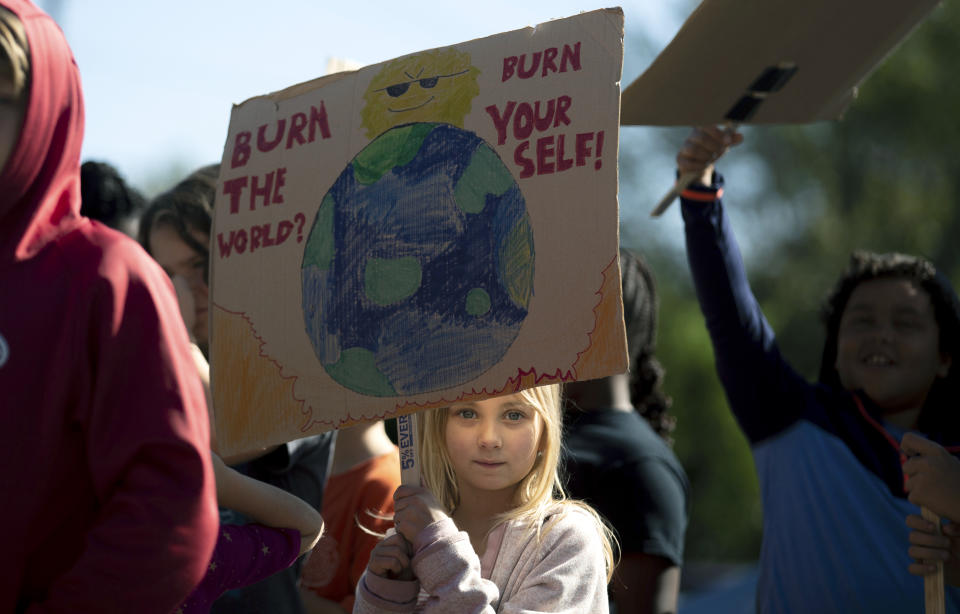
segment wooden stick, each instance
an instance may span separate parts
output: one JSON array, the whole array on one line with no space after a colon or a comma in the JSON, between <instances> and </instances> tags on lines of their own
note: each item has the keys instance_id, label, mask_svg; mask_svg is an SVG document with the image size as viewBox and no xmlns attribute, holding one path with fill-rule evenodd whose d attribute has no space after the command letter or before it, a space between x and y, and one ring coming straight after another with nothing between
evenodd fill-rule
<instances>
[{"instance_id":1,"label":"wooden stick","mask_svg":"<svg viewBox=\"0 0 960 614\"><path fill-rule=\"evenodd\" d=\"M936 563L936 572L932 574L924 576L925 614L946 614L945 603L944 585L943 564L941 560ZM926 520L933 523L936 527L937 532L940 533L940 517L926 507L921 507L922 517Z\"/></svg>"},{"instance_id":2,"label":"wooden stick","mask_svg":"<svg viewBox=\"0 0 960 614\"><path fill-rule=\"evenodd\" d=\"M700 173L694 172L687 172L682 174L677 180L674 186L658 203L654 209L650 213L651 217L659 217L688 186L698 177Z\"/></svg>"},{"instance_id":3,"label":"wooden stick","mask_svg":"<svg viewBox=\"0 0 960 614\"><path fill-rule=\"evenodd\" d=\"M662 198L651 212L650 216L655 218L661 216L678 196L699 177L702 173L690 171L692 172L682 173L671 190ZM737 122L733 122L727 121L724 127L725 132L732 135L741 125Z\"/></svg>"}]
</instances>

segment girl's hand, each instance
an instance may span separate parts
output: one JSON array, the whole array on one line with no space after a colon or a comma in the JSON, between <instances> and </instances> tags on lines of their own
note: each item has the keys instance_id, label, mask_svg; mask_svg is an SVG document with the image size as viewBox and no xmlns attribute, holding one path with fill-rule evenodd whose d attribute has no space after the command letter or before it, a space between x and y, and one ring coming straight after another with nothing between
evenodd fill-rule
<instances>
[{"instance_id":1,"label":"girl's hand","mask_svg":"<svg viewBox=\"0 0 960 614\"><path fill-rule=\"evenodd\" d=\"M911 457L903 464L903 472L907 478L905 486L910 502L924 507L955 522L960 522L960 461L936 443L913 433L907 433L902 440L901 447L904 453Z\"/></svg>"},{"instance_id":2,"label":"girl's hand","mask_svg":"<svg viewBox=\"0 0 960 614\"><path fill-rule=\"evenodd\" d=\"M938 534L933 524L918 515L909 515L905 522L912 530L909 536L910 546L908 552L915 562L908 566L908 572L914 575L924 576L936 572L935 562L943 562L944 579L947 584L954 586L960 586L960 526L956 523L948 523L943 526L943 535Z\"/></svg>"},{"instance_id":3,"label":"girl's hand","mask_svg":"<svg viewBox=\"0 0 960 614\"><path fill-rule=\"evenodd\" d=\"M694 129L685 141L676 158L678 170L682 174L693 172L700 175L698 182L703 185L707 186L711 185L714 164L729 148L743 142L743 135L713 126L701 126Z\"/></svg>"},{"instance_id":4,"label":"girl's hand","mask_svg":"<svg viewBox=\"0 0 960 614\"><path fill-rule=\"evenodd\" d=\"M371 573L387 579L410 580L415 579L410 565L411 555L409 550L410 546L400 533L392 533L379 542L371 552L367 568Z\"/></svg>"},{"instance_id":5,"label":"girl's hand","mask_svg":"<svg viewBox=\"0 0 960 614\"><path fill-rule=\"evenodd\" d=\"M428 489L421 487L401 486L395 491L394 498L395 504L394 521L396 529L409 543L413 544L417 535L427 526L448 516L432 493Z\"/></svg>"}]
</instances>

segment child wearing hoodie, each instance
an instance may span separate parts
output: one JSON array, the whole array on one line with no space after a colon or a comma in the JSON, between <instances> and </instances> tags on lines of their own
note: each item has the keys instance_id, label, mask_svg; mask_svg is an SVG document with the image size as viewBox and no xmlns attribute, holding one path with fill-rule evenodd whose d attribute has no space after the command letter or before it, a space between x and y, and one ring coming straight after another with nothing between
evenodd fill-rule
<instances>
[{"instance_id":1,"label":"child wearing hoodie","mask_svg":"<svg viewBox=\"0 0 960 614\"><path fill-rule=\"evenodd\" d=\"M169 278L132 239L80 216L80 154L83 129L83 103L77 66L57 24L27 0L0 0L0 361L2 466L0 522L8 533L0 582L0 612L152 612L168 614L190 593L204 575L216 538L218 522L204 397Z\"/></svg>"}]
</instances>

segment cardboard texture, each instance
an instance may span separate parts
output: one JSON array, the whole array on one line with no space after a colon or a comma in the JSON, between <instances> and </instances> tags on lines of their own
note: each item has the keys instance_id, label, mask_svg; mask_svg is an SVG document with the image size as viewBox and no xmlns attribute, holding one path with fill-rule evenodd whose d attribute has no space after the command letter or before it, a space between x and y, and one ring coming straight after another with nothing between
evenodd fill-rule
<instances>
[{"instance_id":1,"label":"cardboard texture","mask_svg":"<svg viewBox=\"0 0 960 614\"><path fill-rule=\"evenodd\" d=\"M211 244L211 372L217 436L221 454L241 452L360 422L444 406L457 399L485 398L547 383L600 377L627 370L618 266L617 160L623 20L621 9L606 9L444 48L425 51L350 72L328 76L234 106L221 166Z\"/></svg>"},{"instance_id":2,"label":"cardboard texture","mask_svg":"<svg viewBox=\"0 0 960 614\"><path fill-rule=\"evenodd\" d=\"M839 118L856 94L856 86L938 5L938 0L847 0L839 3L833 0L704 0L647 70L623 91L621 118L622 125L702 125L728 122L761 124L809 122ZM762 79L792 66L796 72L777 90L769 91L770 82Z\"/></svg>"}]
</instances>

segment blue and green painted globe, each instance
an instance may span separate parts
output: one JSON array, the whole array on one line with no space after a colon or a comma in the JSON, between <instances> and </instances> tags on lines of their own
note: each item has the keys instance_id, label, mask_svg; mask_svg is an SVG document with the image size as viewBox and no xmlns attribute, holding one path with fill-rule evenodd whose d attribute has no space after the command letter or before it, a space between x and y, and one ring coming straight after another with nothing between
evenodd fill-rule
<instances>
[{"instance_id":1,"label":"blue and green painted globe","mask_svg":"<svg viewBox=\"0 0 960 614\"><path fill-rule=\"evenodd\" d=\"M499 361L514 341L527 314L534 278L534 241L524 199L515 180L493 149L471 132L443 123L413 123L392 128L375 139L352 160L323 198L306 243L302 266L303 304L306 331L319 360L334 381L364 395L392 396L422 393L456 386L477 377Z\"/></svg>"}]
</instances>

